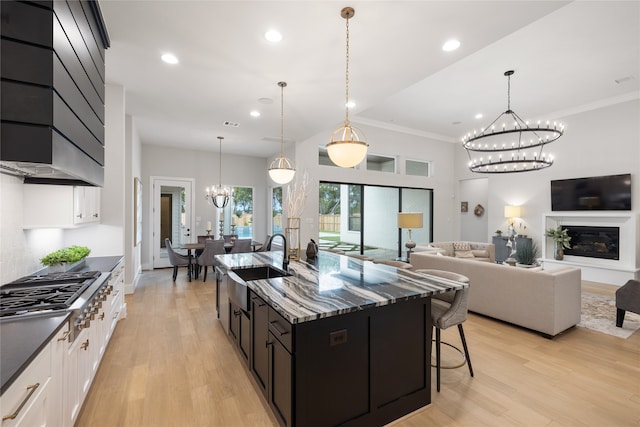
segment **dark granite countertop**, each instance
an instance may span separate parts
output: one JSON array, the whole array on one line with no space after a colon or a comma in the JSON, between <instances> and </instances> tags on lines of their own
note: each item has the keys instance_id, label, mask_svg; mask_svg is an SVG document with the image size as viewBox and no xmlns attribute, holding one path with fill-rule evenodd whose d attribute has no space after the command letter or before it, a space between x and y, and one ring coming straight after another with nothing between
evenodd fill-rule
<instances>
[{"instance_id":1,"label":"dark granite countertop","mask_svg":"<svg viewBox=\"0 0 640 427\"><path fill-rule=\"evenodd\" d=\"M0 318L0 369L1 393L5 392L14 381L67 321L70 313L60 311L17 317L8 317ZM83 266L74 271L92 271L111 272L123 258L122 256L107 256L103 257L87 257ZM33 274L46 274L46 268Z\"/></svg>"},{"instance_id":2,"label":"dark granite countertop","mask_svg":"<svg viewBox=\"0 0 640 427\"><path fill-rule=\"evenodd\" d=\"M422 298L452 290L464 288L467 284L420 273L405 269L401 269L328 252L321 251L314 265L304 262L292 261L290 265L291 276L244 282L250 289L265 300L291 323L299 323L416 298ZM271 265L278 268L282 268L282 252L251 252L216 256L223 268L232 269Z\"/></svg>"},{"instance_id":3,"label":"dark granite countertop","mask_svg":"<svg viewBox=\"0 0 640 427\"><path fill-rule=\"evenodd\" d=\"M0 394L5 392L31 362L68 320L70 313L65 312L48 313L19 317L0 319L0 377L1 385Z\"/></svg>"}]
</instances>

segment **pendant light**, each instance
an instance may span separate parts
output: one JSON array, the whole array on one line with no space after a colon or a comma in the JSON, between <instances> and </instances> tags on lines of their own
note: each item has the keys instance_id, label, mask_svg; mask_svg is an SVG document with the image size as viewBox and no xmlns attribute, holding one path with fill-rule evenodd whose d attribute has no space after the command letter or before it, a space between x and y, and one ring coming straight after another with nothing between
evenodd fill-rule
<instances>
[{"instance_id":1,"label":"pendant light","mask_svg":"<svg viewBox=\"0 0 640 427\"><path fill-rule=\"evenodd\" d=\"M346 77L345 124L337 129L332 133L330 142L326 146L329 157L336 165L346 168L353 167L361 162L366 157L368 146L364 139L362 131L357 128L350 125L349 116L349 19L353 17L355 13L354 9L350 7L346 7L341 10L341 15L346 21Z\"/></svg>"},{"instance_id":2,"label":"pendant light","mask_svg":"<svg viewBox=\"0 0 640 427\"><path fill-rule=\"evenodd\" d=\"M228 187L222 185L221 175L222 159L222 154L221 147L222 141L224 137L218 135L219 143L219 185L212 187L211 192L208 186L206 189L206 193L205 197L208 203L213 205L218 208L223 208L227 206L229 201L230 197L232 197L232 190Z\"/></svg>"},{"instance_id":3,"label":"pendant light","mask_svg":"<svg viewBox=\"0 0 640 427\"><path fill-rule=\"evenodd\" d=\"M278 82L278 85L281 89L281 149L280 156L273 161L270 166L268 171L270 176L273 181L279 184L287 184L292 180L295 174L295 170L290 160L284 157L284 94L283 96L284 88L288 84L285 82Z\"/></svg>"}]
</instances>

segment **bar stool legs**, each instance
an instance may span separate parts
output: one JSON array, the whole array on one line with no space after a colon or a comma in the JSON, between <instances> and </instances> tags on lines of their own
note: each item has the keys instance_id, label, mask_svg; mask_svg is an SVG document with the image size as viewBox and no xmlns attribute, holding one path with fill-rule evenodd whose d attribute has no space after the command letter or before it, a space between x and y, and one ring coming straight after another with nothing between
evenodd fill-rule
<instances>
[{"instance_id":1,"label":"bar stool legs","mask_svg":"<svg viewBox=\"0 0 640 427\"><path fill-rule=\"evenodd\" d=\"M467 363L471 377L474 376L473 370L466 341L462 324L458 324L458 329L463 347L464 352L451 344L445 342L441 342L441 329L434 326L435 330L436 354L436 366L437 392L440 392L441 374L440 369L455 369ZM441 344L447 345L457 350L462 355L463 359L463 363L453 366L441 367Z\"/></svg>"}]
</instances>

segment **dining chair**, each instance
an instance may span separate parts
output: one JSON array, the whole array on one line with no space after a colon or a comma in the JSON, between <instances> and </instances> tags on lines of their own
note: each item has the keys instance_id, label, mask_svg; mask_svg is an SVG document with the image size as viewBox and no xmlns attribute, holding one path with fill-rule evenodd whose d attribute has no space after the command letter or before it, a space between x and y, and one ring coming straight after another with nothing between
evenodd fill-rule
<instances>
[{"instance_id":1,"label":"dining chair","mask_svg":"<svg viewBox=\"0 0 640 427\"><path fill-rule=\"evenodd\" d=\"M226 243L231 243L238 238L237 234L223 234L222 237Z\"/></svg>"},{"instance_id":2,"label":"dining chair","mask_svg":"<svg viewBox=\"0 0 640 427\"><path fill-rule=\"evenodd\" d=\"M236 239L231 249L230 253L241 253L252 252L251 239Z\"/></svg>"},{"instance_id":3,"label":"dining chair","mask_svg":"<svg viewBox=\"0 0 640 427\"><path fill-rule=\"evenodd\" d=\"M173 250L170 239L165 237L165 244L170 262L173 267L173 281L175 282L177 277L178 267L180 266L184 266L188 267L190 263L188 255L183 255L178 253Z\"/></svg>"},{"instance_id":4,"label":"dining chair","mask_svg":"<svg viewBox=\"0 0 640 427\"><path fill-rule=\"evenodd\" d=\"M436 334L436 363L437 391L440 392L440 369L452 369L460 367L467 363L471 377L475 376L474 375L462 324L466 320L467 316L468 296L470 287L458 290L446 292L442 294L433 295L431 299L431 309L432 325L435 329ZM441 366L441 330L452 326L457 326L464 351L446 342L444 344L457 350L463 356L463 362L457 365L444 367ZM469 283L469 278L460 274L447 271L432 269L418 269L416 272L429 274L443 278L465 283Z\"/></svg>"},{"instance_id":5,"label":"dining chair","mask_svg":"<svg viewBox=\"0 0 640 427\"><path fill-rule=\"evenodd\" d=\"M202 253L197 260L198 268L204 267L203 283L206 281L208 267L211 266L215 273L215 266L218 264L215 258L216 255L220 255L225 254L224 243L224 239L219 239L217 240L207 240L205 243L205 247Z\"/></svg>"}]
</instances>

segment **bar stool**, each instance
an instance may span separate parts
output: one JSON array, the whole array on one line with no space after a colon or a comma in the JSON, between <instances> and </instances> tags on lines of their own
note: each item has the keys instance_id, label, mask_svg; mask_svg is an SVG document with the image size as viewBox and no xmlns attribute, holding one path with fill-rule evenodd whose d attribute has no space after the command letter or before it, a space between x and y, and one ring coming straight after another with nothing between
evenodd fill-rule
<instances>
[{"instance_id":1,"label":"bar stool","mask_svg":"<svg viewBox=\"0 0 640 427\"><path fill-rule=\"evenodd\" d=\"M462 366L467 363L471 377L475 376L474 375L462 324L467 319L467 311L469 287L455 291L452 291L441 294L434 295L431 300L431 311L432 323L436 333L436 359L437 381L437 391L440 392L440 369L454 369ZM441 366L441 330L455 325L458 327L459 332L464 352L451 344L445 342L444 344L455 349L463 356L463 363L453 366ZM469 283L469 278L460 274L447 271L431 269L419 269L415 271L465 283Z\"/></svg>"}]
</instances>

